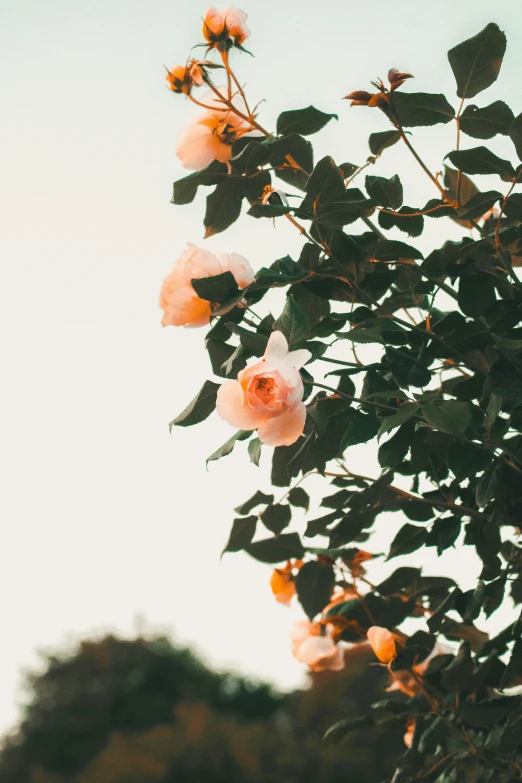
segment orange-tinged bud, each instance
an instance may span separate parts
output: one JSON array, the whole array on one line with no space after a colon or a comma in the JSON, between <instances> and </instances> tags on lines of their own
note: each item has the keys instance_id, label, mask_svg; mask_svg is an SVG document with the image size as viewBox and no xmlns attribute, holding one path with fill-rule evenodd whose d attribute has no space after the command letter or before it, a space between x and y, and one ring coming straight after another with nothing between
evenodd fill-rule
<instances>
[{"instance_id":1,"label":"orange-tinged bud","mask_svg":"<svg viewBox=\"0 0 522 783\"><path fill-rule=\"evenodd\" d=\"M384 627L373 626L368 629L367 636L368 640L375 654L382 663L390 663L396 656L396 643L394 634Z\"/></svg>"},{"instance_id":2,"label":"orange-tinged bud","mask_svg":"<svg viewBox=\"0 0 522 783\"><path fill-rule=\"evenodd\" d=\"M351 100L351 105L367 105L372 96L369 92L365 91L355 91L343 97L346 99Z\"/></svg>"},{"instance_id":3,"label":"orange-tinged bud","mask_svg":"<svg viewBox=\"0 0 522 783\"><path fill-rule=\"evenodd\" d=\"M270 586L277 602L289 606L296 592L295 585L295 573L303 566L303 561L299 560L291 561L289 560L283 568L278 569L274 569L270 579Z\"/></svg>"},{"instance_id":4,"label":"orange-tinged bud","mask_svg":"<svg viewBox=\"0 0 522 783\"><path fill-rule=\"evenodd\" d=\"M168 71L165 77L170 87L171 91L178 93L184 93L188 95L194 86L201 86L204 82L204 72L203 68L207 63L198 61L193 59L184 66L180 65L174 66Z\"/></svg>"},{"instance_id":5,"label":"orange-tinged bud","mask_svg":"<svg viewBox=\"0 0 522 783\"><path fill-rule=\"evenodd\" d=\"M405 80L411 78L415 78L410 73L400 72L396 69L391 69L388 73L388 80L390 83L390 89L392 92L403 84Z\"/></svg>"}]
</instances>

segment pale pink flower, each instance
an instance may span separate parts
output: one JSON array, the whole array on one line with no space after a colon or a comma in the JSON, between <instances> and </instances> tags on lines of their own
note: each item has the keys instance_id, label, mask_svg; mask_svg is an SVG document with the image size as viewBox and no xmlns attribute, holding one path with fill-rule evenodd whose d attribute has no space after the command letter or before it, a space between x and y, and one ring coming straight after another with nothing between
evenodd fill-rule
<instances>
[{"instance_id":1,"label":"pale pink flower","mask_svg":"<svg viewBox=\"0 0 522 783\"><path fill-rule=\"evenodd\" d=\"M251 123L241 117L219 100L219 98L212 92L203 96L202 102L213 108L204 112L184 129L179 134L176 147L176 153L184 168L199 170L206 167L214 160L228 164L232 156L232 144L240 138L252 132ZM232 101L233 105L243 114L247 111L244 103L240 97L235 96ZM225 96L226 88L220 87L220 92Z\"/></svg>"},{"instance_id":2,"label":"pale pink flower","mask_svg":"<svg viewBox=\"0 0 522 783\"><path fill-rule=\"evenodd\" d=\"M306 416L306 407L302 401L304 390L299 370L311 357L310 351L302 349L289 352L287 341L281 331L275 331L270 336L263 359L257 360L239 372L237 380L226 381L218 390L216 408L218 413L223 419L236 428L246 430L258 429L258 438L267 445L276 446L290 445L296 441L303 432Z\"/></svg>"},{"instance_id":3,"label":"pale pink flower","mask_svg":"<svg viewBox=\"0 0 522 783\"><path fill-rule=\"evenodd\" d=\"M367 632L367 638L375 654L382 663L389 664L396 656L396 640L394 634L386 628L375 626L371 626Z\"/></svg>"},{"instance_id":4,"label":"pale pink flower","mask_svg":"<svg viewBox=\"0 0 522 783\"><path fill-rule=\"evenodd\" d=\"M245 40L250 36L250 32L246 24L247 14L233 5L220 10L210 6L205 13L203 21L203 34L208 43L214 45L220 42L224 42L232 39L236 45L242 45Z\"/></svg>"},{"instance_id":5,"label":"pale pink flower","mask_svg":"<svg viewBox=\"0 0 522 783\"><path fill-rule=\"evenodd\" d=\"M213 254L187 242L187 248L176 262L172 271L164 280L160 295L160 306L164 311L162 326L201 326L209 323L211 312L211 303L198 297L190 281L194 278L200 278L218 275L227 271L231 272L240 288L244 288L254 281L254 273L247 260L238 254L232 253Z\"/></svg>"},{"instance_id":6,"label":"pale pink flower","mask_svg":"<svg viewBox=\"0 0 522 783\"><path fill-rule=\"evenodd\" d=\"M330 670L337 671L344 668L344 659L343 648L341 644L335 644L331 636L331 627L326 625L326 629L318 623L312 623L307 620L295 622L290 635L292 653L297 660L308 665L312 671L319 671ZM326 635L322 635L322 630L326 630Z\"/></svg>"}]
</instances>

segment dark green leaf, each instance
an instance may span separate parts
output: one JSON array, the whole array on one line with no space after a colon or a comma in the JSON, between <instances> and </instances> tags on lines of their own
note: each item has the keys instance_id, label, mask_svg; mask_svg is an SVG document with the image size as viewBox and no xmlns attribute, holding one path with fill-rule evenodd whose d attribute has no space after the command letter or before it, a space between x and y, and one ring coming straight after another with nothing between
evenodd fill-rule
<instances>
[{"instance_id":1,"label":"dark green leaf","mask_svg":"<svg viewBox=\"0 0 522 783\"><path fill-rule=\"evenodd\" d=\"M252 434L252 431L245 431L241 430L236 433L220 447L209 456L206 461L207 465L211 461L215 461L231 453L233 450L237 442L244 440Z\"/></svg>"},{"instance_id":2,"label":"dark green leaf","mask_svg":"<svg viewBox=\"0 0 522 783\"><path fill-rule=\"evenodd\" d=\"M448 53L448 58L457 83L457 97L470 99L493 84L498 77L506 47L506 36L495 23L489 23L481 32L450 49Z\"/></svg>"},{"instance_id":3,"label":"dark green leaf","mask_svg":"<svg viewBox=\"0 0 522 783\"><path fill-rule=\"evenodd\" d=\"M473 688L473 675L474 667L469 644L465 641L461 646L457 655L447 668L442 670L442 683L448 690L454 693L460 693L464 691L471 691Z\"/></svg>"},{"instance_id":4,"label":"dark green leaf","mask_svg":"<svg viewBox=\"0 0 522 783\"><path fill-rule=\"evenodd\" d=\"M268 218L272 219L286 214L290 212L291 208L290 206L286 206L282 204L255 204L248 210L247 214L255 218Z\"/></svg>"},{"instance_id":5,"label":"dark green leaf","mask_svg":"<svg viewBox=\"0 0 522 783\"><path fill-rule=\"evenodd\" d=\"M222 302L237 292L237 283L232 273L228 271L215 276L194 278L190 281L199 298L212 302Z\"/></svg>"},{"instance_id":6,"label":"dark green leaf","mask_svg":"<svg viewBox=\"0 0 522 783\"><path fill-rule=\"evenodd\" d=\"M400 464L404 459L411 445L414 428L410 423L401 426L397 432L388 440L380 446L378 453L378 458L380 466L384 468L394 468Z\"/></svg>"},{"instance_id":7,"label":"dark green leaf","mask_svg":"<svg viewBox=\"0 0 522 783\"><path fill-rule=\"evenodd\" d=\"M291 509L289 505L277 503L279 504L269 505L261 515L261 519L266 528L275 534L278 535L287 527L291 520Z\"/></svg>"},{"instance_id":8,"label":"dark green leaf","mask_svg":"<svg viewBox=\"0 0 522 783\"><path fill-rule=\"evenodd\" d=\"M365 181L366 189L370 197L376 201L378 205L396 210L402 205L403 199L403 188L399 176L395 175L389 179L383 177L368 175Z\"/></svg>"},{"instance_id":9,"label":"dark green leaf","mask_svg":"<svg viewBox=\"0 0 522 783\"><path fill-rule=\"evenodd\" d=\"M295 584L298 600L311 621L317 614L321 612L330 601L335 581L335 577L333 567L320 561L311 561L304 564L299 571L295 579Z\"/></svg>"},{"instance_id":10,"label":"dark green leaf","mask_svg":"<svg viewBox=\"0 0 522 783\"><path fill-rule=\"evenodd\" d=\"M390 416L387 416L381 420L381 424L378 433L378 438L406 422L419 411L420 407L417 403L405 403L396 411L398 412Z\"/></svg>"},{"instance_id":11,"label":"dark green leaf","mask_svg":"<svg viewBox=\"0 0 522 783\"><path fill-rule=\"evenodd\" d=\"M392 94L392 107L400 123L404 127L430 126L441 123L449 123L454 117L456 113L443 94L415 93L404 93L397 91Z\"/></svg>"},{"instance_id":12,"label":"dark green leaf","mask_svg":"<svg viewBox=\"0 0 522 783\"><path fill-rule=\"evenodd\" d=\"M477 482L475 490L475 499L478 506L483 507L494 497L500 484L502 476L502 463L498 462L493 462L482 475Z\"/></svg>"},{"instance_id":13,"label":"dark green leaf","mask_svg":"<svg viewBox=\"0 0 522 783\"><path fill-rule=\"evenodd\" d=\"M248 181L245 177L229 176L220 182L212 193L207 197L206 210L204 218L205 234L206 238L223 231L235 222L240 215L242 202L245 195Z\"/></svg>"},{"instance_id":14,"label":"dark green leaf","mask_svg":"<svg viewBox=\"0 0 522 783\"><path fill-rule=\"evenodd\" d=\"M302 508L306 511L308 510L310 501L309 495L307 493L302 487L293 487L290 491L288 495L288 502L293 506Z\"/></svg>"},{"instance_id":15,"label":"dark green leaf","mask_svg":"<svg viewBox=\"0 0 522 783\"><path fill-rule=\"evenodd\" d=\"M343 174L330 156L326 156L318 162L306 184L306 192L312 201L316 201L320 195L322 200L325 203L343 198L346 192Z\"/></svg>"},{"instance_id":16,"label":"dark green leaf","mask_svg":"<svg viewBox=\"0 0 522 783\"><path fill-rule=\"evenodd\" d=\"M522 193L513 193L506 201L503 211L507 218L510 220L522 223Z\"/></svg>"},{"instance_id":17,"label":"dark green leaf","mask_svg":"<svg viewBox=\"0 0 522 783\"><path fill-rule=\"evenodd\" d=\"M492 698L486 701L470 703L466 702L462 703L457 709L457 714L465 723L474 728L491 726L500 722L512 711L520 705L520 700L517 696L510 697L504 696L502 697Z\"/></svg>"},{"instance_id":18,"label":"dark green leaf","mask_svg":"<svg viewBox=\"0 0 522 783\"><path fill-rule=\"evenodd\" d=\"M278 330L282 332L288 341L289 350L294 350L303 346L306 342L310 333L310 329L307 316L297 304L292 296L288 296L286 302L284 309L281 315L274 324L274 330Z\"/></svg>"},{"instance_id":19,"label":"dark green leaf","mask_svg":"<svg viewBox=\"0 0 522 783\"><path fill-rule=\"evenodd\" d=\"M251 462L257 466L259 466L259 463L261 455L261 441L257 437L249 441L248 448L248 452Z\"/></svg>"},{"instance_id":20,"label":"dark green leaf","mask_svg":"<svg viewBox=\"0 0 522 783\"><path fill-rule=\"evenodd\" d=\"M352 409L346 412L347 416L341 442L341 449L343 452L346 448L367 442L376 436L379 428L379 421L375 416Z\"/></svg>"},{"instance_id":21,"label":"dark green leaf","mask_svg":"<svg viewBox=\"0 0 522 783\"><path fill-rule=\"evenodd\" d=\"M372 133L369 138L369 148L373 155L380 155L386 148L390 147L399 141L400 137L400 133L394 130Z\"/></svg>"},{"instance_id":22,"label":"dark green leaf","mask_svg":"<svg viewBox=\"0 0 522 783\"><path fill-rule=\"evenodd\" d=\"M479 274L475 275L465 275L459 278L458 302L463 313L472 317L478 317L484 314L495 304L496 298L494 279L491 275L485 274Z\"/></svg>"},{"instance_id":23,"label":"dark green leaf","mask_svg":"<svg viewBox=\"0 0 522 783\"><path fill-rule=\"evenodd\" d=\"M203 386L196 396L184 410L183 412L170 422L169 427L171 431L173 426L190 426L201 422L207 418L215 408L217 392L220 385L206 380Z\"/></svg>"},{"instance_id":24,"label":"dark green leaf","mask_svg":"<svg viewBox=\"0 0 522 783\"><path fill-rule=\"evenodd\" d=\"M247 515L257 506L261 504L267 505L272 503L274 498L272 494L268 495L259 490L257 490L253 496L247 501L236 508L235 511L241 515Z\"/></svg>"},{"instance_id":25,"label":"dark green leaf","mask_svg":"<svg viewBox=\"0 0 522 783\"><path fill-rule=\"evenodd\" d=\"M200 171L195 172L175 182L173 188L173 196L171 202L176 205L184 205L192 202L196 195L199 185L216 185L227 177L227 170L226 165L217 161L213 161L208 167Z\"/></svg>"},{"instance_id":26,"label":"dark green leaf","mask_svg":"<svg viewBox=\"0 0 522 783\"><path fill-rule=\"evenodd\" d=\"M248 516L250 517L238 518L234 520L230 535L228 542L222 553L229 552L237 552L242 550L251 543L256 531L257 520L257 516Z\"/></svg>"},{"instance_id":27,"label":"dark green leaf","mask_svg":"<svg viewBox=\"0 0 522 783\"><path fill-rule=\"evenodd\" d=\"M499 100L483 108L472 105L467 106L460 118L460 128L466 134L475 138L486 139L492 138L497 134L508 135L510 127L514 119L513 111L503 101Z\"/></svg>"},{"instance_id":28,"label":"dark green leaf","mask_svg":"<svg viewBox=\"0 0 522 783\"><path fill-rule=\"evenodd\" d=\"M425 419L433 428L446 433L460 437L464 436L465 431L472 421L472 414L471 409L468 403L453 401L446 401L439 405L428 403L424 404L422 408L422 412Z\"/></svg>"},{"instance_id":29,"label":"dark green leaf","mask_svg":"<svg viewBox=\"0 0 522 783\"><path fill-rule=\"evenodd\" d=\"M398 532L391 544L387 560L400 555L409 554L417 550L424 545L428 530L425 528L406 523Z\"/></svg>"},{"instance_id":30,"label":"dark green leaf","mask_svg":"<svg viewBox=\"0 0 522 783\"><path fill-rule=\"evenodd\" d=\"M336 723L330 727L324 736L323 741L325 748L339 744L352 731L369 727L373 725L373 719L371 715L344 719Z\"/></svg>"},{"instance_id":31,"label":"dark green leaf","mask_svg":"<svg viewBox=\"0 0 522 783\"><path fill-rule=\"evenodd\" d=\"M291 133L297 133L305 136L313 134L319 131L333 118L338 119L337 114L328 114L321 111L311 105L306 108L298 110L285 111L280 114L277 120L276 130L278 135L287 135Z\"/></svg>"},{"instance_id":32,"label":"dark green leaf","mask_svg":"<svg viewBox=\"0 0 522 783\"><path fill-rule=\"evenodd\" d=\"M300 539L297 533L291 533L255 542L246 547L245 550L254 558L262 562L273 564L280 563L292 558L302 559L305 553Z\"/></svg>"},{"instance_id":33,"label":"dark green leaf","mask_svg":"<svg viewBox=\"0 0 522 783\"><path fill-rule=\"evenodd\" d=\"M457 210L457 214L460 219L469 220L481 217L500 199L502 198L502 194L497 191L487 191L489 192L478 193L465 203Z\"/></svg>"},{"instance_id":34,"label":"dark green leaf","mask_svg":"<svg viewBox=\"0 0 522 783\"><path fill-rule=\"evenodd\" d=\"M416 259L422 259L423 257L419 250L403 242L394 240L379 240L376 244L372 252L373 257L377 260L382 261L390 261L397 260L402 258L415 260Z\"/></svg>"},{"instance_id":35,"label":"dark green leaf","mask_svg":"<svg viewBox=\"0 0 522 783\"><path fill-rule=\"evenodd\" d=\"M383 229L388 230L395 227L412 237L417 237L422 234L424 227L424 219L423 215L415 214L422 210L411 208L407 206L402 206L399 211L394 214L383 211L379 212L378 220L379 224ZM432 216L437 213L431 213Z\"/></svg>"},{"instance_id":36,"label":"dark green leaf","mask_svg":"<svg viewBox=\"0 0 522 783\"><path fill-rule=\"evenodd\" d=\"M446 156L453 164L459 170L469 174L496 174L504 179L511 180L515 175L515 171L511 163L507 160L501 159L484 146L473 148L473 149L453 151Z\"/></svg>"},{"instance_id":37,"label":"dark green leaf","mask_svg":"<svg viewBox=\"0 0 522 783\"><path fill-rule=\"evenodd\" d=\"M522 112L514 120L510 127L509 131L509 135L515 147L519 160L522 160Z\"/></svg>"},{"instance_id":38,"label":"dark green leaf","mask_svg":"<svg viewBox=\"0 0 522 783\"><path fill-rule=\"evenodd\" d=\"M277 176L285 182L302 190L304 189L313 168L313 149L309 141L299 134L291 133L269 143L270 154L269 161L276 169ZM297 165L296 169L286 159L287 154L291 156Z\"/></svg>"}]
</instances>

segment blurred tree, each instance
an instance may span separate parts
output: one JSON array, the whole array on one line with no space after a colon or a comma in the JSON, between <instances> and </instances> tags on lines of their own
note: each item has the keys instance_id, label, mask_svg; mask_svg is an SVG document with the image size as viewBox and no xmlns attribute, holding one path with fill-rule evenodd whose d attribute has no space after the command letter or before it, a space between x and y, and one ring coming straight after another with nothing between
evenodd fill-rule
<instances>
[{"instance_id":1,"label":"blurred tree","mask_svg":"<svg viewBox=\"0 0 522 783\"><path fill-rule=\"evenodd\" d=\"M77 652L69 656L48 658L46 671L28 676L32 698L17 733L6 740L0 756L0 782L13 783L174 783L184 779L196 783L299 783L311 780L321 783L336 783L349 777L359 783L378 783L389 773L402 750L401 729L359 732L323 755L321 746L324 732L335 720L357 716L379 697L386 675L380 666L367 666L371 653L363 646L347 652L347 668L341 673L327 672L311 676L311 688L286 695L277 694L267 684L256 684L230 674L211 671L188 650L175 648L167 638L125 640L109 636L97 642L83 642Z\"/></svg>"}]
</instances>

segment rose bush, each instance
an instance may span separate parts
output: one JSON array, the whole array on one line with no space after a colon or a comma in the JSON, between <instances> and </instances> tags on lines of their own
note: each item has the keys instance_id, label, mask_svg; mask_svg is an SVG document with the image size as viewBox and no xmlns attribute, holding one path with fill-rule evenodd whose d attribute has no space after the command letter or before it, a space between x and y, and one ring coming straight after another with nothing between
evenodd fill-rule
<instances>
[{"instance_id":1,"label":"rose bush","mask_svg":"<svg viewBox=\"0 0 522 783\"><path fill-rule=\"evenodd\" d=\"M281 112L274 131L266 130L231 65L230 56L249 36L244 13L232 7L205 13L203 31L208 59L167 74L169 86L206 111L179 136L178 154L183 165L197 170L174 183L173 204L191 204L199 187L211 187L204 217L205 237L221 233L237 220L246 201L248 219L288 221L304 239L299 259L284 255L253 274L246 262L223 261L191 246L164 283L161 300L165 324L211 324L204 339L213 377L170 426L189 426L205 420L214 410L237 430L208 460L222 459L244 440L250 460L271 459L271 485L284 491L280 500L260 489L238 507L225 552L242 552L275 567L269 582L277 602L298 602L307 616L290 632L293 654L314 671L343 667L347 645L370 645L377 664L388 667L391 696L376 703L368 715L333 726L324 738L327 745L364 726L396 721L404 726L406 750L392 783L508 782L522 778L522 613L522 549L520 545L522 505L522 282L516 269L522 264L522 192L522 119L501 99L482 106L469 102L498 80L507 38L494 22L448 51L448 60L456 81L457 109L442 93L410 92L412 74L392 69L368 91L352 84L346 97L358 111L372 110L376 128L369 138L370 157L360 164L336 163L329 155L316 162L309 138L337 116L311 106ZM442 559L451 548L473 547L478 565L476 585L466 588L449 576L425 575L420 554L376 581L371 572L381 555L371 534L392 511L402 522L387 552L386 562L432 547ZM434 196L425 204L405 203L401 178L368 173L394 144L404 144L421 176L429 178ZM437 126L448 143L442 174L427 167L418 146L425 126ZM302 524L301 512L308 514L311 499L302 485L310 475L320 475L333 489L319 501L323 510ZM373 443L380 471L371 478L346 465L364 443ZM288 290L282 313L260 312L273 288ZM440 244L415 246L430 220L438 221ZM501 609L505 627L491 637L487 621ZM486 175L496 189L481 190L469 176ZM488 142L498 136L504 139L501 158ZM201 100L192 94L200 80L209 90ZM223 73L224 86L214 83L214 73Z\"/></svg>"}]
</instances>

